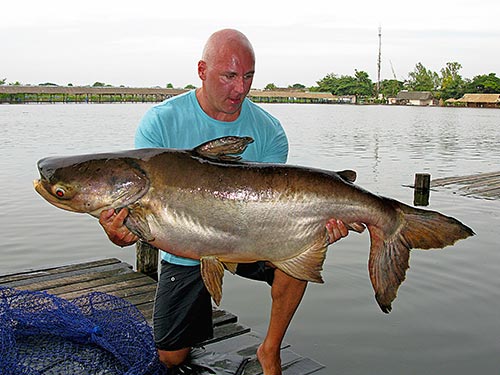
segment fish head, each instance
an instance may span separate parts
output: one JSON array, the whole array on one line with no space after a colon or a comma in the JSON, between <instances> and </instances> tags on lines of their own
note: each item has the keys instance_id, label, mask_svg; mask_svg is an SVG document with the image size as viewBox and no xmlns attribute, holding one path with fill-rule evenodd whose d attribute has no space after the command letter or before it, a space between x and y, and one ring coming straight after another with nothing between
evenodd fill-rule
<instances>
[{"instance_id":1,"label":"fish head","mask_svg":"<svg viewBox=\"0 0 500 375\"><path fill-rule=\"evenodd\" d=\"M73 212L88 213L97 217L103 210L124 207L141 198L149 190L149 181L145 173L135 159L116 156L116 154L99 154L95 155L89 155L66 157L50 157L39 160L37 164L40 175L40 179L34 181L34 188L41 196L56 207Z\"/></svg>"}]
</instances>

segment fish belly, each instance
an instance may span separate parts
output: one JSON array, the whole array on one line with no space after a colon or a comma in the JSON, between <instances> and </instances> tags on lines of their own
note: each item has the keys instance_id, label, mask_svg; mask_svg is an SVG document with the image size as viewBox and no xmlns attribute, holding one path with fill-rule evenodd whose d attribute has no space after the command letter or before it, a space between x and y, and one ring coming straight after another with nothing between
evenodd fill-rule
<instances>
[{"instance_id":1,"label":"fish belly","mask_svg":"<svg viewBox=\"0 0 500 375\"><path fill-rule=\"evenodd\" d=\"M326 240L325 224L329 217L328 207L323 200L312 199L251 201L247 200L225 200L189 199L164 208L159 216L150 219L150 226L154 228L155 246L181 256L197 259L205 256L214 255L225 262L253 262L259 260L277 261L294 257L319 241Z\"/></svg>"}]
</instances>

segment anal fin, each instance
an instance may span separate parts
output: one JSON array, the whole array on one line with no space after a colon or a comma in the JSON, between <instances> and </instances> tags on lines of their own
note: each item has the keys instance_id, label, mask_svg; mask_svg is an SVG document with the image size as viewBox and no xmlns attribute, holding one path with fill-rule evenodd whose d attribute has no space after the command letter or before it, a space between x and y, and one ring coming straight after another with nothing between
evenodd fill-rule
<instances>
[{"instance_id":1,"label":"anal fin","mask_svg":"<svg viewBox=\"0 0 500 375\"><path fill-rule=\"evenodd\" d=\"M206 287L208 291L212 297L216 305L219 306L222 298L222 287L224 271L225 270L222 262L221 262L214 256L210 256L206 257L202 257L200 260L201 264L201 272L202 278Z\"/></svg>"},{"instance_id":2,"label":"anal fin","mask_svg":"<svg viewBox=\"0 0 500 375\"><path fill-rule=\"evenodd\" d=\"M292 258L281 261L274 261L273 264L279 269L291 276L298 279L319 283L323 283L323 279L321 273L326 255L327 247L326 241L322 239L309 248L298 255Z\"/></svg>"},{"instance_id":3,"label":"anal fin","mask_svg":"<svg viewBox=\"0 0 500 375\"><path fill-rule=\"evenodd\" d=\"M224 262L224 264L225 268L233 274L235 274L238 266L238 263L234 263Z\"/></svg>"}]
</instances>

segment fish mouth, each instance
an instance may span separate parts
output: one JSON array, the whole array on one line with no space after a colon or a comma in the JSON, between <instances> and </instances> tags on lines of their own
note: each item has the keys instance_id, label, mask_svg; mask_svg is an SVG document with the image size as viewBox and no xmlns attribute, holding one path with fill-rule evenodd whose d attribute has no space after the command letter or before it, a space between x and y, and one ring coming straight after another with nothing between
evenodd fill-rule
<instances>
[{"instance_id":1,"label":"fish mouth","mask_svg":"<svg viewBox=\"0 0 500 375\"><path fill-rule=\"evenodd\" d=\"M50 192L45 186L44 181L41 179L35 179L33 182L34 188L36 191L38 193L46 200L51 204L57 207L68 211L75 212L79 212L78 210L54 197Z\"/></svg>"}]
</instances>

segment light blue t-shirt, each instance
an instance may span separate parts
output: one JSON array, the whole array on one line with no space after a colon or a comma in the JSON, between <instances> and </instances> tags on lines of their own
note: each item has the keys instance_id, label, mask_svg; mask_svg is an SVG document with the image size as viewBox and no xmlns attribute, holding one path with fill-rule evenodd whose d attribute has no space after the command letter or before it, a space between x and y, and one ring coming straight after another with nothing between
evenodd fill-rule
<instances>
[{"instance_id":1,"label":"light blue t-shirt","mask_svg":"<svg viewBox=\"0 0 500 375\"><path fill-rule=\"evenodd\" d=\"M285 163L288 155L288 141L285 133L280 123L277 119L246 98L242 105L241 113L237 120L230 122L219 121L212 118L205 113L199 104L194 90L169 99L149 109L142 119L137 129L135 137L135 148L164 148L191 149L210 140L225 136L251 136L254 140L241 156L245 161L280 163ZM181 265L197 265L200 261L181 257L162 251L162 259L168 262Z\"/></svg>"}]
</instances>

